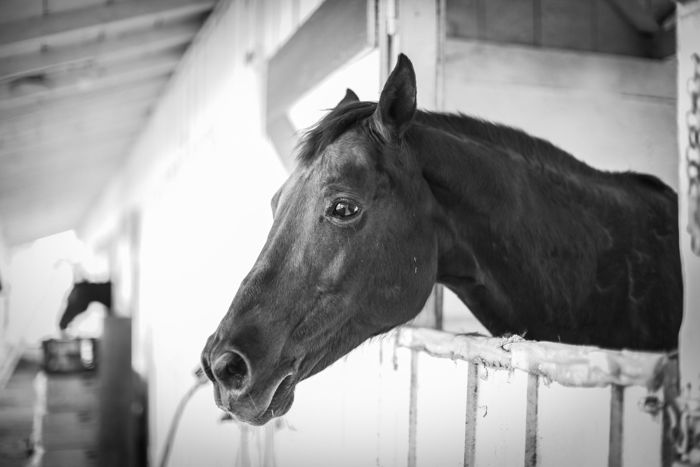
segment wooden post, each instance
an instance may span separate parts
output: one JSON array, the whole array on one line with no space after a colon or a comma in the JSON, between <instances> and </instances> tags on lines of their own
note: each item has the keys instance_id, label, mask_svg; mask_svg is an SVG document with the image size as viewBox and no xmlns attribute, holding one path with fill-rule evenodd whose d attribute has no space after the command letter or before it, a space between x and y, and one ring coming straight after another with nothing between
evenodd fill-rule
<instances>
[{"instance_id":1,"label":"wooden post","mask_svg":"<svg viewBox=\"0 0 700 467\"><path fill-rule=\"evenodd\" d=\"M134 465L134 458L131 403L133 399L133 393L131 357L131 318L113 317L105 317L103 335L98 352L99 357L98 366L98 374L99 382L98 397L100 409L98 443L99 448L98 465L106 467L117 467Z\"/></svg>"},{"instance_id":2,"label":"wooden post","mask_svg":"<svg viewBox=\"0 0 700 467\"><path fill-rule=\"evenodd\" d=\"M688 114L693 104L689 85L698 65L694 63L693 54L700 54L700 0L677 2L677 52L678 74L678 106L679 166L679 219L680 241L684 280L684 315L679 344L680 392L678 407L692 418L690 423L700 429L700 289L700 256L692 251L690 230L700 236L700 202L694 205L689 195L690 177L687 160L689 143L689 130L692 120ZM700 443L696 437L685 450L682 460L700 465ZM700 238L696 238L696 250L700 249ZM700 118L700 110L695 115L695 119Z\"/></svg>"},{"instance_id":3,"label":"wooden post","mask_svg":"<svg viewBox=\"0 0 700 467\"><path fill-rule=\"evenodd\" d=\"M444 32L444 0L379 0L379 15L378 42L380 49L380 70L382 85L394 65L399 52L406 54L412 61L417 78L417 108L432 110L439 110L441 106L442 85L440 81ZM411 354L411 379L409 399L409 440L408 467L414 467L417 461L418 399L418 353L414 350ZM422 311L416 319L413 325L436 328L442 328L442 294L436 284Z\"/></svg>"}]
</instances>

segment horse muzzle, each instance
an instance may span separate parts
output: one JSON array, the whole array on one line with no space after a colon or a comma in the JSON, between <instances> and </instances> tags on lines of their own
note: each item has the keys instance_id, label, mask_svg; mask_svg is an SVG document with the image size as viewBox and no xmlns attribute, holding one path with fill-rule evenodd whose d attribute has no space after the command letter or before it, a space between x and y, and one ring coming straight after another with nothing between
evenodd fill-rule
<instances>
[{"instance_id":1,"label":"horse muzzle","mask_svg":"<svg viewBox=\"0 0 700 467\"><path fill-rule=\"evenodd\" d=\"M209 350L209 342L202 354L202 367L208 378L213 382L215 403L218 407L232 415L235 419L254 425L263 425L273 418L285 414L291 406L294 398L295 373L292 369L287 371L276 369L271 372L264 368L256 368L249 358L240 350L229 348L216 352Z\"/></svg>"}]
</instances>

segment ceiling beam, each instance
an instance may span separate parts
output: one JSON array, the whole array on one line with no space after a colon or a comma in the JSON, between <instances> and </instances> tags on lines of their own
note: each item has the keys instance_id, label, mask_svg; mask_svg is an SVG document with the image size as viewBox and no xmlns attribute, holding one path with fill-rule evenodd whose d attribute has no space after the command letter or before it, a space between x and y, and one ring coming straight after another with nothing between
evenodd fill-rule
<instances>
[{"instance_id":1,"label":"ceiling beam","mask_svg":"<svg viewBox=\"0 0 700 467\"><path fill-rule=\"evenodd\" d=\"M24 138L35 139L47 133L60 131L65 132L83 130L100 125L104 126L117 121L127 121L147 118L154 104L153 100L145 99L140 101L135 101L126 105L117 105L107 108L95 108L79 109L74 112L66 113L63 118L45 118L38 114L18 119L13 121L9 120L0 124L0 141L7 141Z\"/></svg>"},{"instance_id":2,"label":"ceiling beam","mask_svg":"<svg viewBox=\"0 0 700 467\"><path fill-rule=\"evenodd\" d=\"M200 26L197 22L166 26L100 41L59 48L51 49L30 54L0 58L0 81L15 80L22 77L38 75L44 73L83 67L93 62L108 62L146 56L168 49L184 45L192 41Z\"/></svg>"},{"instance_id":3,"label":"ceiling beam","mask_svg":"<svg viewBox=\"0 0 700 467\"><path fill-rule=\"evenodd\" d=\"M110 176L117 168L122 159L113 153L101 153L92 159L88 158L84 161L75 161L52 165L38 171L33 169L23 170L18 170L11 176L2 176L2 187L0 187L0 196L4 202L14 203L19 201L23 202L42 197L46 192L62 186L67 188L75 184L75 189L81 189L81 180L92 179L98 176Z\"/></svg>"},{"instance_id":4,"label":"ceiling beam","mask_svg":"<svg viewBox=\"0 0 700 467\"><path fill-rule=\"evenodd\" d=\"M147 27L157 23L177 21L195 15L201 14L211 10L215 4L215 0L152 0L146 1L111 2L103 5L71 10L7 23L0 28L0 58L39 50L54 40L67 41L79 40L83 38L121 32L131 29Z\"/></svg>"},{"instance_id":5,"label":"ceiling beam","mask_svg":"<svg viewBox=\"0 0 700 467\"><path fill-rule=\"evenodd\" d=\"M638 31L642 33L651 34L655 34L660 30L660 26L651 10L646 9L638 0L607 0L610 5L620 13L622 17Z\"/></svg>"},{"instance_id":6,"label":"ceiling beam","mask_svg":"<svg viewBox=\"0 0 700 467\"><path fill-rule=\"evenodd\" d=\"M18 153L7 156L3 162L3 170L0 174L0 193L5 189L13 188L13 181L23 170L25 175L27 170L40 169L44 167L52 167L56 169L64 165L84 162L86 163L93 159L99 159L103 156L109 158L115 157L121 160L126 154L134 138L119 138L115 137L96 142L85 147L79 146L62 147L50 153ZM39 175L43 172L39 170L35 173ZM16 181L22 186L23 181ZM30 180L27 184L32 185Z\"/></svg>"},{"instance_id":7,"label":"ceiling beam","mask_svg":"<svg viewBox=\"0 0 700 467\"><path fill-rule=\"evenodd\" d=\"M78 132L66 134L58 133L47 135L33 141L22 141L14 144L0 145L0 159L4 170L9 160L18 159L25 159L29 157L42 157L50 161L51 155L63 149L72 150L79 148L89 148L93 144L112 138L118 139L135 135L143 126L144 122L140 121L130 122L117 122L107 127L101 127L89 132Z\"/></svg>"},{"instance_id":8,"label":"ceiling beam","mask_svg":"<svg viewBox=\"0 0 700 467\"><path fill-rule=\"evenodd\" d=\"M91 64L87 67L49 75L39 84L28 86L26 92L21 88L10 83L0 84L0 112L37 102L120 86L128 86L137 82L171 74L179 62L181 55L176 53L166 53L107 65Z\"/></svg>"},{"instance_id":9,"label":"ceiling beam","mask_svg":"<svg viewBox=\"0 0 700 467\"><path fill-rule=\"evenodd\" d=\"M9 122L19 121L24 118L38 118L42 120L59 119L82 112L109 112L112 108L128 106L135 102L146 100L154 102L160 96L169 76L155 78L148 81L97 91L90 91L84 94L30 103L21 107L0 111L0 125L5 125Z\"/></svg>"}]
</instances>

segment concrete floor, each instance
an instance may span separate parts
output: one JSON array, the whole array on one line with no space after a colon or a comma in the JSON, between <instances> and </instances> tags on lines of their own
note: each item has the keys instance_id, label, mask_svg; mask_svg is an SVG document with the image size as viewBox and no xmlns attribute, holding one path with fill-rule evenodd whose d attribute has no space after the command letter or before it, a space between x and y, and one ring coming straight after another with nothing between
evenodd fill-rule
<instances>
[{"instance_id":1,"label":"concrete floor","mask_svg":"<svg viewBox=\"0 0 700 467\"><path fill-rule=\"evenodd\" d=\"M40 369L38 361L22 357L19 361L15 370L4 389L0 389L0 464L4 467L17 467L26 465L32 453L32 444L30 440L32 431L35 401L34 380Z\"/></svg>"},{"instance_id":2,"label":"concrete floor","mask_svg":"<svg viewBox=\"0 0 700 467\"><path fill-rule=\"evenodd\" d=\"M97 465L97 435L98 427L97 378L95 373L52 374L37 378L41 370L41 366L37 358L27 357L20 359L15 370L4 389L0 390L0 467L80 467ZM34 428L35 418L39 427Z\"/></svg>"}]
</instances>

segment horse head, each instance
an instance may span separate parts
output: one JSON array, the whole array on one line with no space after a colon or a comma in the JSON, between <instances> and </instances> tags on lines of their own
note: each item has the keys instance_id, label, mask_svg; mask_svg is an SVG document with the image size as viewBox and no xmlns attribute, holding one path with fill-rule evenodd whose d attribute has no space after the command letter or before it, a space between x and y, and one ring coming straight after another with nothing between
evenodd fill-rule
<instances>
[{"instance_id":1,"label":"horse head","mask_svg":"<svg viewBox=\"0 0 700 467\"><path fill-rule=\"evenodd\" d=\"M378 103L361 102L351 90L300 142L297 167L272 199L273 223L266 242L255 264L240 286L224 318L208 340L202 352L202 366L214 386L216 404L243 422L260 425L290 409L296 384L328 366L366 340L415 317L427 299L437 275L437 239L430 213L433 208L431 192L405 142L404 133L412 122L416 109L416 80L411 63L403 54L384 86Z\"/></svg>"},{"instance_id":2,"label":"horse head","mask_svg":"<svg viewBox=\"0 0 700 467\"><path fill-rule=\"evenodd\" d=\"M86 280L79 281L81 282L76 282L67 297L65 309L62 314L59 323L59 328L64 331L75 317L85 311L92 302L98 302L103 304L106 308L107 315L111 314L111 282L94 283Z\"/></svg>"},{"instance_id":3,"label":"horse head","mask_svg":"<svg viewBox=\"0 0 700 467\"><path fill-rule=\"evenodd\" d=\"M59 325L60 330L65 330L73 319L78 315L86 310L92 300L90 298L86 292L86 290L89 284L86 280L81 282L75 283L66 300L66 306L60 318Z\"/></svg>"}]
</instances>

